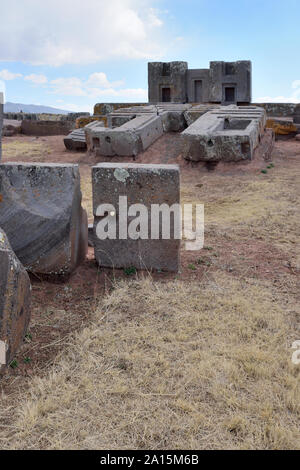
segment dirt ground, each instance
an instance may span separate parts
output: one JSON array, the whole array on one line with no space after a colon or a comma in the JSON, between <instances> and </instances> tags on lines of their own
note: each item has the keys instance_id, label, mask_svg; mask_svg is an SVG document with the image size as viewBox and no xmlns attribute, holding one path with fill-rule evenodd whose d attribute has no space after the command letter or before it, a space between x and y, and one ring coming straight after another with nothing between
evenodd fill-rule
<instances>
[{"instance_id":1,"label":"dirt ground","mask_svg":"<svg viewBox=\"0 0 300 470\"><path fill-rule=\"evenodd\" d=\"M84 264L67 280L51 282L32 275L32 320L24 344L12 365L1 379L2 402L0 406L0 447L9 448L182 448L300 448L299 417L300 410L299 367L291 363L291 343L300 339L300 250L299 246L300 226L300 143L294 139L276 142L270 162L258 158L249 163L218 164L212 171L202 164L188 163L182 159L180 135L171 133L165 135L135 160L142 163L179 163L181 170L181 202L205 203L205 247L198 252L181 250L182 266L178 274L140 272L130 276L119 270L102 269L95 264L92 247ZM91 167L105 158L65 150L62 136L40 137L15 136L3 138L3 161L22 161L79 163L84 204L92 221ZM63 400L58 388L68 374L70 397L85 376L89 391L95 383L103 395L93 395L99 418L96 430L91 418L82 428L71 420L70 413L83 413L79 398L75 408L66 400L63 412L52 409L54 401ZM76 359L75 345L81 348L84 340L93 345L88 358L83 350ZM48 386L53 387L53 403L44 407ZM147 384L142 383L141 373L146 364L151 370ZM104 369L96 362L95 353L106 363ZM220 363L214 366L214 346ZM118 371L107 377L107 367ZM109 396L101 384L105 384L112 390ZM113 420L111 408L119 410ZM106 407L106 413L100 412L101 405ZM173 364L169 371L166 362ZM98 367L100 376L94 376ZM200 336L194 339L195 330Z\"/></svg>"}]
</instances>

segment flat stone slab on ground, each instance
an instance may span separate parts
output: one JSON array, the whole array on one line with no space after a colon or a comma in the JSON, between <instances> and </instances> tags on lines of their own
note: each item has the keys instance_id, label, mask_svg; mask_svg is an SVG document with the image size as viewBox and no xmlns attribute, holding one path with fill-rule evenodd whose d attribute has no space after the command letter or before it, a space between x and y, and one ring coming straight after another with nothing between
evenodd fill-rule
<instances>
[{"instance_id":1,"label":"flat stone slab on ground","mask_svg":"<svg viewBox=\"0 0 300 470\"><path fill-rule=\"evenodd\" d=\"M100 266L115 268L127 268L133 266L140 269L152 269L178 272L179 266L180 240L174 238L174 230L173 223L171 223L171 239L151 239L151 204L164 204L169 206L180 203L180 176L179 167L175 165L138 164L126 163L122 164L116 163L102 163L92 168L94 227L94 235L93 239L96 259ZM115 218L118 223L122 217L126 216L126 226L128 228L127 211L121 210L119 203L119 196L127 196L128 209L132 204L143 204L148 210L148 239L121 239L117 224L117 238L101 240L97 236L97 225L103 218L97 214L98 205L111 204L115 209L115 215L108 215ZM128 217L130 222L136 217Z\"/></svg>"},{"instance_id":2,"label":"flat stone slab on ground","mask_svg":"<svg viewBox=\"0 0 300 470\"><path fill-rule=\"evenodd\" d=\"M35 273L50 274L69 274L84 260L87 252L88 242L87 216L81 205L80 175L78 165L66 164L5 163L0 165L0 225L5 231L14 251L27 270Z\"/></svg>"},{"instance_id":3,"label":"flat stone slab on ground","mask_svg":"<svg viewBox=\"0 0 300 470\"><path fill-rule=\"evenodd\" d=\"M5 368L4 364L9 364L13 358L17 350L21 344L27 329L30 318L30 310L31 288L29 277L27 273L10 246L8 239L4 231L0 227L0 373Z\"/></svg>"}]
</instances>

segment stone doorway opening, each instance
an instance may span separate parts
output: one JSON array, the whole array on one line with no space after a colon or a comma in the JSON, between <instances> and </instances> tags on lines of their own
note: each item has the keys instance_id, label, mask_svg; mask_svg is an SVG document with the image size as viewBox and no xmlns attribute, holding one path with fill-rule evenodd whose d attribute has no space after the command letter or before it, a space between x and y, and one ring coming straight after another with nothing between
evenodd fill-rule
<instances>
[{"instance_id":1,"label":"stone doorway opening","mask_svg":"<svg viewBox=\"0 0 300 470\"><path fill-rule=\"evenodd\" d=\"M169 87L163 87L161 93L162 91L162 102L171 102L171 88Z\"/></svg>"}]
</instances>

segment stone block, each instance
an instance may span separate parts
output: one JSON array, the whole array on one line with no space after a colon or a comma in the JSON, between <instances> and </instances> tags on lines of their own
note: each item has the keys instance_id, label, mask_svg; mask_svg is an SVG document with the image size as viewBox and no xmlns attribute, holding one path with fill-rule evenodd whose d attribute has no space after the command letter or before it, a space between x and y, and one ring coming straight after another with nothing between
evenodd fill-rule
<instances>
[{"instance_id":1,"label":"stone block","mask_svg":"<svg viewBox=\"0 0 300 470\"><path fill-rule=\"evenodd\" d=\"M300 124L300 105L298 104L297 104L294 109L293 120L295 124Z\"/></svg>"},{"instance_id":2,"label":"stone block","mask_svg":"<svg viewBox=\"0 0 300 470\"><path fill-rule=\"evenodd\" d=\"M23 119L21 126L21 132L25 135L43 136L60 135L68 135L70 131L74 128L74 124L72 121L62 120L58 121L44 120L31 120Z\"/></svg>"},{"instance_id":3,"label":"stone block","mask_svg":"<svg viewBox=\"0 0 300 470\"><path fill-rule=\"evenodd\" d=\"M94 234L93 241L95 249L95 257L100 266L115 268L123 268L134 267L140 269L175 271L179 270L180 240L174 237L174 223L178 227L171 215L170 239L162 239L161 226L158 239L151 239L151 204L166 204L170 206L180 203L180 174L178 165L133 164L129 163L102 163L92 168L93 198L94 224ZM135 217L130 215L127 219L127 213L119 196L126 196L128 209L132 204L142 204L148 209L148 226L147 237L135 239L127 238L119 229L119 222L125 219L125 223L127 228ZM103 218L99 213L99 206L103 204L111 204L114 211L108 213L108 220L111 216L116 223L116 239L99 239L97 235L97 225Z\"/></svg>"},{"instance_id":4,"label":"stone block","mask_svg":"<svg viewBox=\"0 0 300 470\"><path fill-rule=\"evenodd\" d=\"M138 115L134 118L129 120L119 127L111 128L102 128L96 127L88 130L89 137L88 139L92 144L92 149L96 154L108 156L135 156L147 148L163 134L162 118L155 113L143 113Z\"/></svg>"},{"instance_id":5,"label":"stone block","mask_svg":"<svg viewBox=\"0 0 300 470\"><path fill-rule=\"evenodd\" d=\"M4 229L14 251L26 269L31 272L45 274L69 274L85 259L88 244L87 223L87 216L81 205L80 175L78 165L64 164L0 163L0 226Z\"/></svg>"},{"instance_id":6,"label":"stone block","mask_svg":"<svg viewBox=\"0 0 300 470\"><path fill-rule=\"evenodd\" d=\"M0 372L3 372L5 365L10 363L20 345L26 333L30 318L30 310L31 288L30 281L27 273L19 260L16 256L11 247L4 231L0 227L0 348L1 352L0 357Z\"/></svg>"},{"instance_id":7,"label":"stone block","mask_svg":"<svg viewBox=\"0 0 300 470\"><path fill-rule=\"evenodd\" d=\"M199 118L192 124L181 134L184 145L184 149L183 154L186 159L194 161L230 161L249 160L253 158L254 151L260 141L262 133L264 132L266 120L266 113L262 108L248 107L244 106L240 107L233 105L219 108L213 111L208 112Z\"/></svg>"},{"instance_id":8,"label":"stone block","mask_svg":"<svg viewBox=\"0 0 300 470\"><path fill-rule=\"evenodd\" d=\"M293 124L292 118L278 118L275 117L267 119L266 126L268 128L272 128L276 136L284 135L288 135L290 134L295 135L297 132L297 128L294 123Z\"/></svg>"}]
</instances>

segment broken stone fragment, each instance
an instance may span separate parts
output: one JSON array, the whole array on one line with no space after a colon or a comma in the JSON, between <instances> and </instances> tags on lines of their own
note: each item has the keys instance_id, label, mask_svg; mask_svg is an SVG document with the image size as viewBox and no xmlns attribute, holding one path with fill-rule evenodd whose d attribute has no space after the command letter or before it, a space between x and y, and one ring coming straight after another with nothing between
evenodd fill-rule
<instances>
[{"instance_id":1,"label":"broken stone fragment","mask_svg":"<svg viewBox=\"0 0 300 470\"><path fill-rule=\"evenodd\" d=\"M80 175L78 165L66 164L41 164L19 163L0 164L0 225L5 231L12 247L19 259L27 270L34 273L49 274L69 274L85 259L88 245L88 231L87 216L81 205Z\"/></svg>"},{"instance_id":2,"label":"broken stone fragment","mask_svg":"<svg viewBox=\"0 0 300 470\"><path fill-rule=\"evenodd\" d=\"M30 309L31 287L29 277L24 268L16 256L11 247L4 231L0 227L0 372L2 372L5 366L11 362L25 335L30 319Z\"/></svg>"}]
</instances>

